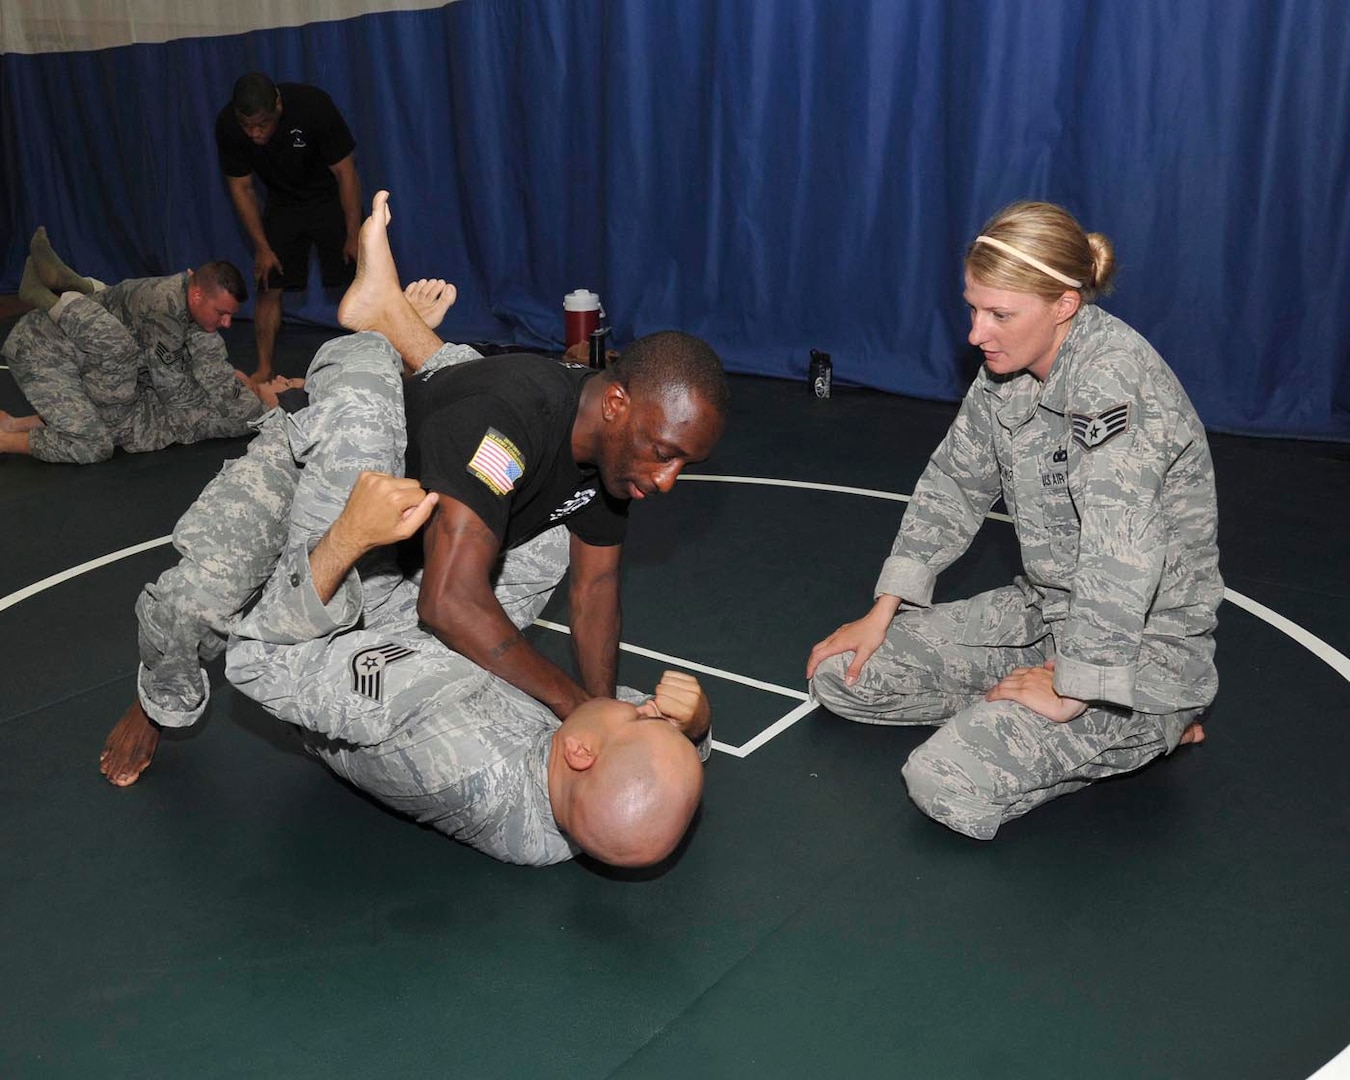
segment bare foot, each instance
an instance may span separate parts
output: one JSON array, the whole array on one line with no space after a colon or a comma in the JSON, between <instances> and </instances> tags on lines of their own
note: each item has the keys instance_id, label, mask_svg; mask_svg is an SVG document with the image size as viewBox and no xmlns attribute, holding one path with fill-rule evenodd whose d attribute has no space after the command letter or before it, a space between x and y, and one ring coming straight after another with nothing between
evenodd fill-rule
<instances>
[{"instance_id":1,"label":"bare foot","mask_svg":"<svg viewBox=\"0 0 1350 1080\"><path fill-rule=\"evenodd\" d=\"M338 305L338 322L345 328L355 331L372 331L382 334L400 356L406 373L415 372L444 345L410 302L399 282L397 270L388 241L387 227L391 216L388 207L388 191L378 191L372 202L372 213L362 224L358 237L357 269L355 279ZM443 292L441 301L449 303Z\"/></svg>"},{"instance_id":2,"label":"bare foot","mask_svg":"<svg viewBox=\"0 0 1350 1080\"><path fill-rule=\"evenodd\" d=\"M1179 745L1192 745L1202 743L1206 736L1202 724L1198 721L1191 723L1184 731L1179 741Z\"/></svg>"},{"instance_id":3,"label":"bare foot","mask_svg":"<svg viewBox=\"0 0 1350 1080\"><path fill-rule=\"evenodd\" d=\"M129 707L109 734L100 757L100 770L114 786L128 786L133 784L151 763L160 738L160 730L147 715L138 699Z\"/></svg>"},{"instance_id":4,"label":"bare foot","mask_svg":"<svg viewBox=\"0 0 1350 1080\"><path fill-rule=\"evenodd\" d=\"M391 217L388 205L389 192L381 190L373 198L371 215L365 219L359 231L357 266L355 279L339 303L338 320L341 326L352 331L383 330L385 316L391 303L406 303L388 241L387 227Z\"/></svg>"},{"instance_id":5,"label":"bare foot","mask_svg":"<svg viewBox=\"0 0 1350 1080\"><path fill-rule=\"evenodd\" d=\"M0 432L13 433L20 433L32 431L46 426L38 414L19 417L14 416L0 409Z\"/></svg>"},{"instance_id":6,"label":"bare foot","mask_svg":"<svg viewBox=\"0 0 1350 1080\"><path fill-rule=\"evenodd\" d=\"M409 284L404 291L404 295L422 320L432 329L436 329L440 324L448 308L453 305L457 297L456 287L441 279L420 279Z\"/></svg>"}]
</instances>

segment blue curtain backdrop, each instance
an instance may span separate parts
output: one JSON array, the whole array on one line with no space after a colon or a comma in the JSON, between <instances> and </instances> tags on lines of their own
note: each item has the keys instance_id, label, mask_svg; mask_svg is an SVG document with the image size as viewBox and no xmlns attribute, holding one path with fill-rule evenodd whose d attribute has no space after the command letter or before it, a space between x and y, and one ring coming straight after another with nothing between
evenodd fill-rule
<instances>
[{"instance_id":1,"label":"blue curtain backdrop","mask_svg":"<svg viewBox=\"0 0 1350 1080\"><path fill-rule=\"evenodd\" d=\"M1180 375L1208 425L1223 431L1350 438L1350 149L1350 8L1336 0L895 0L466 0L438 9L91 52L0 57L0 244L4 292L16 288L28 235L42 223L75 265L104 279L171 271L217 255L252 264L216 164L211 125L238 74L254 69L327 88L355 131L364 191L393 190L395 250L406 276L446 276L460 284L460 300L444 327L449 337L558 345L563 293L585 286L600 292L620 340L676 325L711 340L733 371L801 378L812 346L833 352L837 380L929 398L959 398L972 371L959 286L961 253L983 220L1008 201L1029 196L1059 201L1115 241L1122 271L1108 307L1145 333ZM302 313L331 321L334 305L315 289Z\"/></svg>"}]
</instances>

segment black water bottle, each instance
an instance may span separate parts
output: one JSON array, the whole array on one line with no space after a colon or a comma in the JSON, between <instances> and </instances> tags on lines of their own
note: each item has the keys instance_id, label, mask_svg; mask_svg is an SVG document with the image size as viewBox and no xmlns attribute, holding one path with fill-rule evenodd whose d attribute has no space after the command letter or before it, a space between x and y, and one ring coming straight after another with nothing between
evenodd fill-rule
<instances>
[{"instance_id":1,"label":"black water bottle","mask_svg":"<svg viewBox=\"0 0 1350 1080\"><path fill-rule=\"evenodd\" d=\"M831 397L832 371L832 361L829 353L813 348L810 353L810 362L808 372L808 382L812 395L817 398L827 398Z\"/></svg>"},{"instance_id":2,"label":"black water bottle","mask_svg":"<svg viewBox=\"0 0 1350 1080\"><path fill-rule=\"evenodd\" d=\"M610 332L611 328L607 326L598 328L589 335L589 365L591 369L602 370L606 367L607 350L606 345L606 339Z\"/></svg>"}]
</instances>

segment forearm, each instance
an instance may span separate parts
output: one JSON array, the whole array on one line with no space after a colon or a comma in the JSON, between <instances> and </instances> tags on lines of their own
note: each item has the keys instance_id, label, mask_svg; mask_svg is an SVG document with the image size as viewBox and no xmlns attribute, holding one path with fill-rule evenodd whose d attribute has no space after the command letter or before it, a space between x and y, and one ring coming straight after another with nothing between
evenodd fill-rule
<instances>
[{"instance_id":1,"label":"forearm","mask_svg":"<svg viewBox=\"0 0 1350 1080\"><path fill-rule=\"evenodd\" d=\"M621 630L621 616L618 579L614 575L583 589L574 589L570 596L572 649L583 687L594 697L613 697L616 689L619 646Z\"/></svg>"},{"instance_id":2,"label":"forearm","mask_svg":"<svg viewBox=\"0 0 1350 1080\"><path fill-rule=\"evenodd\" d=\"M998 463L994 452L991 432L993 423L978 382L962 404L961 411L921 475L876 586L876 592L903 596L907 602L928 607L937 576L965 552L1002 489Z\"/></svg>"},{"instance_id":3,"label":"forearm","mask_svg":"<svg viewBox=\"0 0 1350 1080\"><path fill-rule=\"evenodd\" d=\"M1136 708L1135 689L1141 647L1150 604L1156 594L1166 548L1160 515L1148 515L1149 503L1108 513L1092 507L1084 514L1079 557L1074 573L1067 617L1056 632L1056 690L1063 695Z\"/></svg>"},{"instance_id":4,"label":"forearm","mask_svg":"<svg viewBox=\"0 0 1350 1080\"><path fill-rule=\"evenodd\" d=\"M367 552L347 536L340 517L330 527L310 553L309 562L314 589L322 603L328 604L358 560Z\"/></svg>"},{"instance_id":5,"label":"forearm","mask_svg":"<svg viewBox=\"0 0 1350 1080\"><path fill-rule=\"evenodd\" d=\"M247 433L247 423L262 415L265 410L263 401L237 377L218 335L190 335L188 342L191 376L200 388L209 406L218 416L219 422L210 424L211 429L225 432L225 436ZM203 437L222 437L217 434Z\"/></svg>"},{"instance_id":6,"label":"forearm","mask_svg":"<svg viewBox=\"0 0 1350 1080\"><path fill-rule=\"evenodd\" d=\"M420 619L446 646L549 707L562 720L592 696L565 672L538 652L511 622L489 590L483 595L446 597L438 608L429 610L425 604L419 606Z\"/></svg>"},{"instance_id":7,"label":"forearm","mask_svg":"<svg viewBox=\"0 0 1350 1080\"><path fill-rule=\"evenodd\" d=\"M511 621L492 589L493 569L500 554L500 539L472 509L442 492L437 511L424 533L425 562L418 600L418 615L423 625L451 649L549 707L561 719L592 696L560 668L539 654Z\"/></svg>"},{"instance_id":8,"label":"forearm","mask_svg":"<svg viewBox=\"0 0 1350 1080\"><path fill-rule=\"evenodd\" d=\"M251 177L244 177L244 183L229 182L229 190L239 218L256 251L264 250L270 248L263 228L260 203Z\"/></svg>"},{"instance_id":9,"label":"forearm","mask_svg":"<svg viewBox=\"0 0 1350 1080\"><path fill-rule=\"evenodd\" d=\"M326 572L320 555L320 573L328 578L323 596L318 593L310 549L304 539L297 539L282 551L257 601L230 629L231 637L255 641L270 647L325 640L358 624L363 613L363 594L357 574L339 574L340 566Z\"/></svg>"}]
</instances>

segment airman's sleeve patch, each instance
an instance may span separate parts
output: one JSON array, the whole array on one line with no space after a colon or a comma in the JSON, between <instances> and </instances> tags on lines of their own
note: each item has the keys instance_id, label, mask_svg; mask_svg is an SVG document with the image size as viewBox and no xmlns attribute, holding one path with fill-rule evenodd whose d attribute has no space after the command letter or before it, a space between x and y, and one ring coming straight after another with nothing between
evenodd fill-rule
<instances>
[{"instance_id":1,"label":"airman's sleeve patch","mask_svg":"<svg viewBox=\"0 0 1350 1080\"><path fill-rule=\"evenodd\" d=\"M414 650L394 643L382 645L362 650L353 656L350 665L352 676L352 691L377 703L383 701L384 675L387 666L414 654Z\"/></svg>"},{"instance_id":2,"label":"airman's sleeve patch","mask_svg":"<svg viewBox=\"0 0 1350 1080\"><path fill-rule=\"evenodd\" d=\"M1123 402L1094 415L1070 413L1073 439L1084 448L1090 450L1102 445L1117 436L1129 430L1130 402Z\"/></svg>"}]
</instances>

